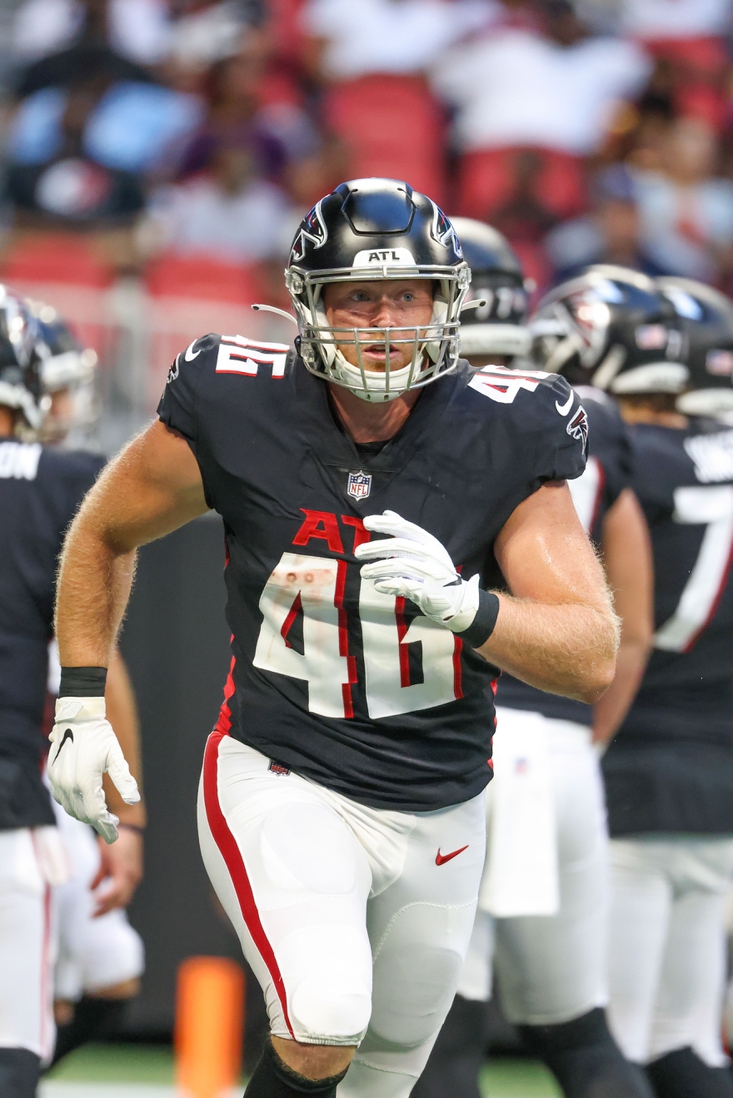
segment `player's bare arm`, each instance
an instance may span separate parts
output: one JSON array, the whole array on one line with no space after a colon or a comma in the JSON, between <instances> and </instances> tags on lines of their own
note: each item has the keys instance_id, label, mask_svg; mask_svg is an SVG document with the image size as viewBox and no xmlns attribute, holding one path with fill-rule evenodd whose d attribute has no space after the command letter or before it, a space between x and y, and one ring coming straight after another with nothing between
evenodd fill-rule
<instances>
[{"instance_id":1,"label":"player's bare arm","mask_svg":"<svg viewBox=\"0 0 733 1098\"><path fill-rule=\"evenodd\" d=\"M579 522L566 483L544 486L519 505L497 538L495 552L511 594L499 594L500 609L492 636L479 650L486 659L533 686L591 703L597 701L613 680L618 639L618 626L601 567Z\"/></svg>"},{"instance_id":2,"label":"player's bare arm","mask_svg":"<svg viewBox=\"0 0 733 1098\"><path fill-rule=\"evenodd\" d=\"M59 576L56 627L62 670L60 695L56 705L56 720L50 738L48 774L54 796L68 813L94 826L107 844L118 839L118 817L109 811L103 791L102 774L107 773L128 806L140 802L138 788L113 729L106 717L104 691L108 667L132 583L136 547L171 531L207 510L199 470L186 442L157 422L131 443L105 471L85 501L68 534Z\"/></svg>"},{"instance_id":3,"label":"player's bare arm","mask_svg":"<svg viewBox=\"0 0 733 1098\"><path fill-rule=\"evenodd\" d=\"M602 546L607 577L621 625L621 637L613 683L595 708L593 734L594 743L607 744L620 726L635 696L651 650L653 630L653 568L649 531L637 498L631 489L625 489L610 509L603 523Z\"/></svg>"}]
</instances>

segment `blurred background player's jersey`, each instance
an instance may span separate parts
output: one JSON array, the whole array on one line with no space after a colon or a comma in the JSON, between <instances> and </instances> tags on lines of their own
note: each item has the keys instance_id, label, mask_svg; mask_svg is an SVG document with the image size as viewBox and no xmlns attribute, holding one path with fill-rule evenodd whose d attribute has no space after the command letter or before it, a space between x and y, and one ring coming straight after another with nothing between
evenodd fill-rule
<instances>
[{"instance_id":1,"label":"blurred background player's jersey","mask_svg":"<svg viewBox=\"0 0 733 1098\"><path fill-rule=\"evenodd\" d=\"M632 456L628 431L613 401L599 390L580 385L576 390L587 412L589 428L587 466L582 476L568 483L580 521L596 546L601 546L603 520L624 489L630 486L632 471ZM576 700L536 689L503 672L498 682L496 700L499 706L540 713L550 718L592 725L592 707Z\"/></svg>"},{"instance_id":2,"label":"blurred background player's jersey","mask_svg":"<svg viewBox=\"0 0 733 1098\"><path fill-rule=\"evenodd\" d=\"M89 452L65 452L10 440L0 442L0 830L54 824L48 791L40 779L44 742L42 731L48 667L48 644L52 635L55 580L64 534L87 490L92 486L105 460Z\"/></svg>"},{"instance_id":3,"label":"blurred background player's jersey","mask_svg":"<svg viewBox=\"0 0 733 1098\"><path fill-rule=\"evenodd\" d=\"M730 575L733 544L733 432L701 418L684 430L644 424L631 428L635 474L633 486L641 502L651 530L655 573L655 645L641 688L621 730L603 760L612 835L652 832L733 833L733 582Z\"/></svg>"},{"instance_id":4,"label":"blurred background player's jersey","mask_svg":"<svg viewBox=\"0 0 733 1098\"><path fill-rule=\"evenodd\" d=\"M446 548L467 579L479 572L486 587L504 584L492 550L494 540L518 504L547 481L577 477L584 468L586 416L566 382L554 375L470 369L467 364L425 389L400 433L375 454L373 443L360 450L338 426L329 409L327 388L295 356L277 363L240 338L207 336L178 356L159 409L161 420L187 438L200 466L208 503L224 517L229 562L225 573L234 660L220 727L284 766L367 805L411 811L430 810L465 801L480 792L489 780L494 701L489 685L499 672L449 631L422 616L408 600L383 595L362 579L353 548L369 538L360 517L392 509L429 530Z\"/></svg>"}]
</instances>

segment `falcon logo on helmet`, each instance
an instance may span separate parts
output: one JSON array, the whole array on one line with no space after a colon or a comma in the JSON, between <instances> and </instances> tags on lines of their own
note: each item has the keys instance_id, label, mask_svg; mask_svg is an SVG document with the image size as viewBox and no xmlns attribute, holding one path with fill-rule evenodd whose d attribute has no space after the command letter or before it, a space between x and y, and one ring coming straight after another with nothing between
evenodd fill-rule
<instances>
[{"instance_id":1,"label":"falcon logo on helmet","mask_svg":"<svg viewBox=\"0 0 733 1098\"><path fill-rule=\"evenodd\" d=\"M301 262L305 257L309 243L314 250L323 247L328 238L328 230L321 213L322 201L320 201L311 210L301 224L292 245L290 257L290 264Z\"/></svg>"},{"instance_id":2,"label":"falcon logo on helmet","mask_svg":"<svg viewBox=\"0 0 733 1098\"><path fill-rule=\"evenodd\" d=\"M611 265L595 265L581 275L557 287L543 298L529 323L533 339L532 355L543 369L562 374L573 385L586 384L618 395L648 393L680 393L687 383L689 372L686 362L687 343L679 318L672 305L648 276L630 269Z\"/></svg>"},{"instance_id":3,"label":"falcon logo on helmet","mask_svg":"<svg viewBox=\"0 0 733 1098\"><path fill-rule=\"evenodd\" d=\"M458 334L460 310L470 282L470 273L451 223L430 198L416 192L404 181L370 178L344 182L312 209L296 232L284 278L298 319L300 356L309 372L347 388L366 401L387 402L412 389L424 386L456 367L459 357ZM329 324L324 303L324 289L333 282L420 279L428 281L434 290L432 318L422 327L367 327L334 329ZM361 353L374 343L385 346L385 369L377 371L365 368ZM354 346L357 366L347 360L338 345ZM396 346L409 353L398 356L407 365L394 366Z\"/></svg>"}]
</instances>

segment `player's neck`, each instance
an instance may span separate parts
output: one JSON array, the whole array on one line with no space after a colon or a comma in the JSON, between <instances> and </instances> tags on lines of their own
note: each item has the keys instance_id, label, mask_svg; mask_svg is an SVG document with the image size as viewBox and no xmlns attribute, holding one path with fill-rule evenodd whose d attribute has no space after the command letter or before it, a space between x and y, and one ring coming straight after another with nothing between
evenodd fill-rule
<instances>
[{"instance_id":1,"label":"player's neck","mask_svg":"<svg viewBox=\"0 0 733 1098\"><path fill-rule=\"evenodd\" d=\"M621 397L619 401L620 408L623 419L630 424L649 424L677 429L685 429L689 423L688 417L678 412L672 407L665 407L661 400L632 398Z\"/></svg>"},{"instance_id":2,"label":"player's neck","mask_svg":"<svg viewBox=\"0 0 733 1098\"><path fill-rule=\"evenodd\" d=\"M0 406L0 439L14 438L15 416L15 411L5 406Z\"/></svg>"},{"instance_id":3,"label":"player's neck","mask_svg":"<svg viewBox=\"0 0 733 1098\"><path fill-rule=\"evenodd\" d=\"M331 384L329 388L331 404L335 414L346 431L356 443L363 443L385 441L394 437L404 424L420 395L420 390L412 390L391 401L383 403L371 403L363 400L342 386Z\"/></svg>"}]
</instances>

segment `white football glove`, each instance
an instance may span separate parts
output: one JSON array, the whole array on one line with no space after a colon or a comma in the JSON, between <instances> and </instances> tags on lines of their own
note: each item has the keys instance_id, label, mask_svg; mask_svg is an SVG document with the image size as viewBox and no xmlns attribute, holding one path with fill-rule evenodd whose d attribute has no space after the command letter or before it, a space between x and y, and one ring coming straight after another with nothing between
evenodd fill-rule
<instances>
[{"instance_id":1,"label":"white football glove","mask_svg":"<svg viewBox=\"0 0 733 1098\"><path fill-rule=\"evenodd\" d=\"M390 535L389 539L361 544L354 552L360 561L372 561L361 568L362 577L373 580L377 590L384 594L409 598L426 616L456 632L462 632L472 624L479 606L479 578L477 574L468 581L461 580L446 549L435 537L420 527L387 510L383 514L364 517L364 527L371 532Z\"/></svg>"},{"instance_id":2,"label":"white football glove","mask_svg":"<svg viewBox=\"0 0 733 1098\"><path fill-rule=\"evenodd\" d=\"M102 783L102 774L108 772L125 803L134 804L141 800L138 786L130 771L112 727L105 718L105 701L103 697L66 697L57 699L54 724L51 734L47 770L53 796L69 815L92 826L109 845L118 838L118 818L107 810Z\"/></svg>"}]
</instances>

